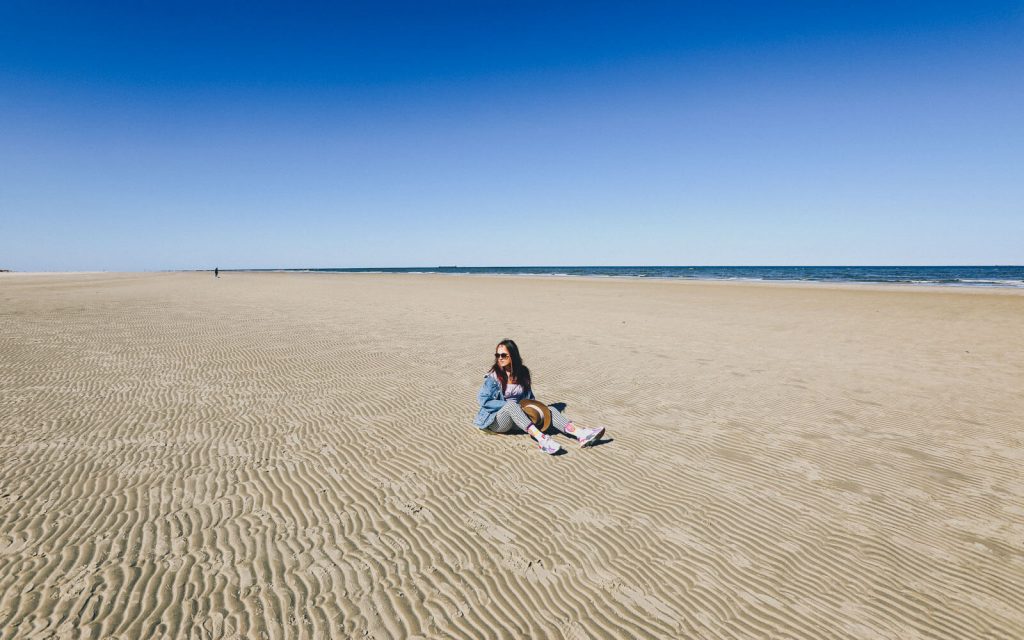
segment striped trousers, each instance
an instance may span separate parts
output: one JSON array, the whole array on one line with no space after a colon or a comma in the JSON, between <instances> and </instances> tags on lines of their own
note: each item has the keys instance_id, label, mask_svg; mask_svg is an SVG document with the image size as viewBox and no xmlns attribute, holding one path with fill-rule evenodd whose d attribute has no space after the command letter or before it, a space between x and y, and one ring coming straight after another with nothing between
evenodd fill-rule
<instances>
[{"instance_id":1,"label":"striped trousers","mask_svg":"<svg viewBox=\"0 0 1024 640\"><path fill-rule=\"evenodd\" d=\"M527 428L531 423L530 419L516 402L509 401L496 413L494 419L486 428L490 431L497 433L507 433L517 428L526 433ZM549 406L552 419L552 425L560 432L567 433L566 428L571 422L558 410Z\"/></svg>"}]
</instances>

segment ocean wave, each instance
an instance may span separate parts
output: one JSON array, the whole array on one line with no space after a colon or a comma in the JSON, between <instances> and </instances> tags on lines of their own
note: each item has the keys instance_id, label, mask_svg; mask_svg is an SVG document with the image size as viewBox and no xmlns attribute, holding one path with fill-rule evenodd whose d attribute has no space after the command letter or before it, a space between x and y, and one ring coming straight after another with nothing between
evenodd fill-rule
<instances>
[{"instance_id":1,"label":"ocean wave","mask_svg":"<svg viewBox=\"0 0 1024 640\"><path fill-rule=\"evenodd\" d=\"M556 277L623 278L672 280L673 279L754 282L845 283L927 286L1024 288L1024 266L868 267L849 267L833 266L811 267L745 267L643 266L603 267L590 266L559 267L468 267L362 268L284 269L262 269L253 271L313 272L324 273L425 274Z\"/></svg>"}]
</instances>

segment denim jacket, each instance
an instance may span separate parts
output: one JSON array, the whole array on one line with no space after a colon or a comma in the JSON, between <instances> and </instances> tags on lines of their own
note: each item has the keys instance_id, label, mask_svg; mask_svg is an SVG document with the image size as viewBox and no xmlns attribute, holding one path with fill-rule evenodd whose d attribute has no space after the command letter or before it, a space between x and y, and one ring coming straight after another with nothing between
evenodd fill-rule
<instances>
[{"instance_id":1,"label":"denim jacket","mask_svg":"<svg viewBox=\"0 0 1024 640\"><path fill-rule=\"evenodd\" d=\"M480 409L474 420L474 424L481 429L488 427L493 420L495 415L506 403L500 382L495 379L488 374L485 379L478 393L478 401ZM525 395L525 399L536 399L531 388Z\"/></svg>"}]
</instances>

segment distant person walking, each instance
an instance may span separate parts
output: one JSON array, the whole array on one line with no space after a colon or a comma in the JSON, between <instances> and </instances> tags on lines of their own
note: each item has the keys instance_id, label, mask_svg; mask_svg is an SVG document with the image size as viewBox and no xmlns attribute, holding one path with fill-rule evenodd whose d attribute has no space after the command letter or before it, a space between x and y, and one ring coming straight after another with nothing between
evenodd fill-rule
<instances>
[{"instance_id":1,"label":"distant person walking","mask_svg":"<svg viewBox=\"0 0 1024 640\"><path fill-rule=\"evenodd\" d=\"M219 268L217 267L214 268L215 278L219 278Z\"/></svg>"}]
</instances>

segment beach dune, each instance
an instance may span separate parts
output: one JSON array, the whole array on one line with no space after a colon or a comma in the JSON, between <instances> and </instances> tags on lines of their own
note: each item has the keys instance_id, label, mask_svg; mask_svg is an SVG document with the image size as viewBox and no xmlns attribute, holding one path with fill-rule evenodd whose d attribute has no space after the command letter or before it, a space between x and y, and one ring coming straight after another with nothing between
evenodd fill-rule
<instances>
[{"instance_id":1,"label":"beach dune","mask_svg":"<svg viewBox=\"0 0 1024 640\"><path fill-rule=\"evenodd\" d=\"M837 638L1024 638L1024 294L1009 290L396 274L163 273L0 276L0 638L268 637ZM566 455L546 457L523 435L487 435L474 428L475 396L499 338L517 340L542 401L563 403L580 425L608 427L604 443L582 451L560 436Z\"/></svg>"}]
</instances>

